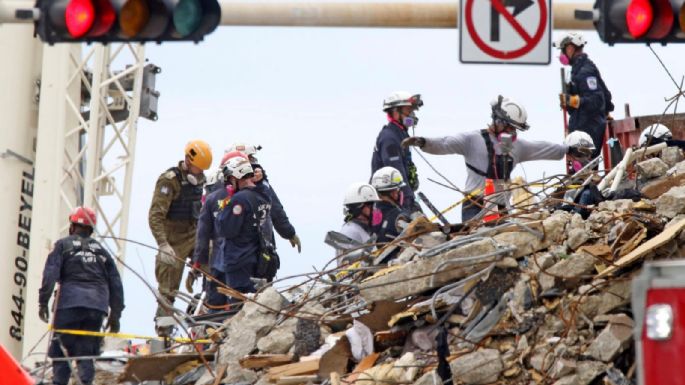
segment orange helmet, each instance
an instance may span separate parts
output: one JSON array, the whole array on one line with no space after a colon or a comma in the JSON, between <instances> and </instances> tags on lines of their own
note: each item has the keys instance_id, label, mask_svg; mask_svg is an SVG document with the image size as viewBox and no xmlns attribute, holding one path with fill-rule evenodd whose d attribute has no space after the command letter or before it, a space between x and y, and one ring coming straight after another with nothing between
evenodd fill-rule
<instances>
[{"instance_id":1,"label":"orange helmet","mask_svg":"<svg viewBox=\"0 0 685 385\"><path fill-rule=\"evenodd\" d=\"M74 209L69 216L69 221L74 224L78 224L93 227L95 227L96 223L96 214L94 210L88 207L83 206L79 206Z\"/></svg>"},{"instance_id":2,"label":"orange helmet","mask_svg":"<svg viewBox=\"0 0 685 385\"><path fill-rule=\"evenodd\" d=\"M200 140L191 140L185 147L185 154L191 164L203 170L207 170L211 166L212 160L212 153L209 144L204 141Z\"/></svg>"}]
</instances>

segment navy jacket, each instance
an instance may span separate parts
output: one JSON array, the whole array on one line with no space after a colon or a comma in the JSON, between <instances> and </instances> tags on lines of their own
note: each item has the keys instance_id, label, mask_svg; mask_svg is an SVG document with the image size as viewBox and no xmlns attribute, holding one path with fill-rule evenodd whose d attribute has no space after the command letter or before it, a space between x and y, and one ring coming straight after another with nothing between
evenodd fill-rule
<instances>
[{"instance_id":1,"label":"navy jacket","mask_svg":"<svg viewBox=\"0 0 685 385\"><path fill-rule=\"evenodd\" d=\"M389 122L380 132L377 138L372 157L371 166L371 175L382 167L389 166L396 168L401 174L406 183L402 190L404 197L403 207L412 210L414 206L414 192L409 185L409 169L415 167L412 161L410 150L401 148L402 140L409 137L406 129L394 122Z\"/></svg>"},{"instance_id":2,"label":"navy jacket","mask_svg":"<svg viewBox=\"0 0 685 385\"><path fill-rule=\"evenodd\" d=\"M42 285L39 291L39 304L47 306L56 283L60 282L60 289L57 310L81 307L97 310L107 313L110 308L114 312L120 313L124 307L123 287L120 276L114 261L107 251L95 240L89 237L80 235L71 235L56 242L54 247L48 256L43 274Z\"/></svg>"},{"instance_id":3,"label":"navy jacket","mask_svg":"<svg viewBox=\"0 0 685 385\"><path fill-rule=\"evenodd\" d=\"M569 132L580 130L589 133L594 138L593 133L604 133L606 122L606 118L609 112L613 111L612 97L610 92L607 88L595 64L590 60L586 54L582 54L573 58L572 63L571 82L568 89L568 94L580 96L580 104L578 109L568 108L569 116ZM601 143L596 143L596 147L601 147Z\"/></svg>"},{"instance_id":4,"label":"navy jacket","mask_svg":"<svg viewBox=\"0 0 685 385\"><path fill-rule=\"evenodd\" d=\"M223 255L221 251L221 245L223 238L221 237L215 224L215 220L220 210L220 204L229 195L224 185L223 187L214 191L207 196L200 213L196 235L195 247L193 255L193 262L203 264L211 263L210 267L218 270L224 272ZM209 257L210 239L212 242L212 251L211 260Z\"/></svg>"},{"instance_id":5,"label":"navy jacket","mask_svg":"<svg viewBox=\"0 0 685 385\"><path fill-rule=\"evenodd\" d=\"M375 202L375 207L371 229L372 234L376 234L376 241L380 243L384 243L392 241L401 233L402 229L398 228L398 221L402 220L408 223L410 222L410 214L396 204L386 201Z\"/></svg>"},{"instance_id":6,"label":"navy jacket","mask_svg":"<svg viewBox=\"0 0 685 385\"><path fill-rule=\"evenodd\" d=\"M262 225L264 230L263 224L270 215L271 202L268 194L262 186L240 190L234 194L230 201L219 213L215 222L220 236L224 238L222 245L224 261L224 271L229 272L251 263L256 263L260 246L259 231L258 226ZM274 235L266 234L270 240Z\"/></svg>"},{"instance_id":7,"label":"navy jacket","mask_svg":"<svg viewBox=\"0 0 685 385\"><path fill-rule=\"evenodd\" d=\"M289 219L274 189L270 184L263 168L262 167L263 179L256 184L262 186L269 196L271 200L271 210L270 219L276 232L283 238L288 240L296 234L296 230L289 220Z\"/></svg>"}]
</instances>

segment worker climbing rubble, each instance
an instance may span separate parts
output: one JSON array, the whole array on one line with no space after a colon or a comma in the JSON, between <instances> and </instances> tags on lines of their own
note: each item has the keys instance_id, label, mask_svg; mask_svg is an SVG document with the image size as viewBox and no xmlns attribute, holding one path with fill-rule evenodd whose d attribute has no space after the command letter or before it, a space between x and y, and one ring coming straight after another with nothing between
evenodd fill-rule
<instances>
[{"instance_id":1,"label":"worker climbing rubble","mask_svg":"<svg viewBox=\"0 0 685 385\"><path fill-rule=\"evenodd\" d=\"M388 123L383 127L377 137L373 152L371 163L371 174L383 167L390 166L398 170L406 183L402 190L404 197L403 207L410 211L421 211L414 193L419 187L419 181L416 167L412 160L411 151L401 146L402 140L409 137L408 128L414 129L418 122L416 112L423 104L421 96L404 91L397 91L389 95L383 102L383 110L386 114Z\"/></svg>"},{"instance_id":2,"label":"worker climbing rubble","mask_svg":"<svg viewBox=\"0 0 685 385\"><path fill-rule=\"evenodd\" d=\"M255 291L255 286L252 278L262 278L271 282L280 266L280 262L271 241L274 236L268 232L273 228L267 223L267 219L270 215L271 203L268 193L264 188L256 185L253 180L254 172L247 156L239 152L232 152L223 169L225 182L236 192L229 198L225 199L217 216L215 224L219 235L224 238L223 249L223 259L225 275L224 282L233 289L243 293L250 293Z\"/></svg>"},{"instance_id":3,"label":"worker climbing rubble","mask_svg":"<svg viewBox=\"0 0 685 385\"><path fill-rule=\"evenodd\" d=\"M185 258L191 257L194 249L197 223L202 203L201 202L205 178L203 171L209 169L213 160L210 146L202 140L191 140L184 148L185 158L175 166L170 168L159 176L156 183L149 211L149 225L159 249L155 262L155 275L157 280L159 293L173 306L176 292L179 288L183 273ZM157 334L167 336L174 326L159 323L159 318L171 315L170 310L160 303L155 314Z\"/></svg>"},{"instance_id":4,"label":"worker climbing rubble","mask_svg":"<svg viewBox=\"0 0 685 385\"><path fill-rule=\"evenodd\" d=\"M415 146L428 153L435 154L459 154L463 156L467 169L466 191L472 195L471 199L462 205L462 221L465 222L474 217L484 208L484 194L486 178L498 182L508 182L513 169L519 163L536 160L561 160L567 153L579 157L587 157L589 153L588 148L540 141L529 141L518 137L517 131L528 131L527 113L523 106L512 100L500 96L491 103L491 122L486 129L465 132L439 138L410 137L403 140L402 147ZM507 204L506 194L500 194L496 202L503 210Z\"/></svg>"},{"instance_id":5,"label":"worker climbing rubble","mask_svg":"<svg viewBox=\"0 0 685 385\"><path fill-rule=\"evenodd\" d=\"M47 258L43 274L42 285L39 292L39 318L44 322L49 323L48 304L56 283L60 283L53 304L55 310L52 325L56 330L50 343L48 354L53 360L53 385L68 385L71 375L71 362L59 359L73 357L89 357L76 361L80 385L92 385L95 373L93 357L100 355L101 337L58 332L61 330L76 330L88 332L101 332L103 320L107 317L107 327L111 333L119 333L121 315L124 308L124 295L122 283L115 261L99 242L91 237L96 223L96 212L88 207L81 206L74 209L69 216L70 227L68 236L57 241Z\"/></svg>"},{"instance_id":6,"label":"worker climbing rubble","mask_svg":"<svg viewBox=\"0 0 685 385\"><path fill-rule=\"evenodd\" d=\"M560 104L562 108L567 110L569 114L569 133L578 130L588 133L593 139L595 147L591 157L595 158L600 154L604 140L607 119L614 108L611 93L604 82L600 73L596 66L584 51L586 40L579 32L566 32L553 45L561 51L559 59L564 66L572 65L570 84L566 88L566 93L560 94Z\"/></svg>"}]
</instances>

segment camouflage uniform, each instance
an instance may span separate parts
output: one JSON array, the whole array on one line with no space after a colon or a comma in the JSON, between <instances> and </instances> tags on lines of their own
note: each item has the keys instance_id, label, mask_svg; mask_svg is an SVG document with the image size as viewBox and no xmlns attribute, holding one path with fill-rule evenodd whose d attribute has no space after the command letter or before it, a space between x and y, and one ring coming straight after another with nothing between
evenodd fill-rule
<instances>
[{"instance_id":1,"label":"camouflage uniform","mask_svg":"<svg viewBox=\"0 0 685 385\"><path fill-rule=\"evenodd\" d=\"M204 175L196 176L198 180L196 185L190 184L187 180L187 171L182 168L183 162L179 162L178 166L171 168L162 174L157 180L149 212L149 225L152 233L158 245L168 243L173 249L178 259L171 265L162 262L158 253L156 257L155 272L160 294L164 296L173 304L174 298L173 292L179 289L184 267L183 259L191 255L194 249L197 221L201 205L202 188L205 182ZM169 315L159 305L155 316Z\"/></svg>"}]
</instances>

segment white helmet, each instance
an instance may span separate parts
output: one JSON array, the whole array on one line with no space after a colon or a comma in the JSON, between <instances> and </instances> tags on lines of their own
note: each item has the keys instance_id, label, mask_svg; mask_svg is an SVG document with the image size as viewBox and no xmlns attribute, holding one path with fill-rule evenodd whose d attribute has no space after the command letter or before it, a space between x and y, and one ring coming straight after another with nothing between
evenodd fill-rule
<instances>
[{"instance_id":1,"label":"white helmet","mask_svg":"<svg viewBox=\"0 0 685 385\"><path fill-rule=\"evenodd\" d=\"M383 102L383 111L387 111L392 108L404 106L412 106L416 109L419 109L423 104L420 94L412 94L406 91L396 91L389 95Z\"/></svg>"},{"instance_id":2,"label":"white helmet","mask_svg":"<svg viewBox=\"0 0 685 385\"><path fill-rule=\"evenodd\" d=\"M566 32L561 35L558 40L554 42L553 46L563 51L564 47L569 44L573 44L576 46L581 47L588 43L584 38L583 35L577 32Z\"/></svg>"},{"instance_id":3,"label":"white helmet","mask_svg":"<svg viewBox=\"0 0 685 385\"><path fill-rule=\"evenodd\" d=\"M401 174L396 168L387 166L377 170L373 175L371 181L372 186L379 192L382 192L395 190L405 186L405 183Z\"/></svg>"},{"instance_id":4,"label":"white helmet","mask_svg":"<svg viewBox=\"0 0 685 385\"><path fill-rule=\"evenodd\" d=\"M656 144L654 140L662 141L672 139L672 134L669 128L664 125L658 123L649 126L643 130L640 136L639 141L639 146L644 146L648 141L652 144ZM651 135L652 139L648 140Z\"/></svg>"},{"instance_id":5,"label":"white helmet","mask_svg":"<svg viewBox=\"0 0 685 385\"><path fill-rule=\"evenodd\" d=\"M206 179L206 185L213 185L220 182L223 182L223 172L220 165L220 167L214 169L210 171L208 171Z\"/></svg>"},{"instance_id":6,"label":"white helmet","mask_svg":"<svg viewBox=\"0 0 685 385\"><path fill-rule=\"evenodd\" d=\"M576 130L572 132L565 138L564 143L569 147L584 148L593 150L596 148L592 139L590 135L585 132Z\"/></svg>"},{"instance_id":7,"label":"white helmet","mask_svg":"<svg viewBox=\"0 0 685 385\"><path fill-rule=\"evenodd\" d=\"M345 205L350 205L380 201L380 199L375 189L369 184L360 182L356 182L349 186L346 191L343 203Z\"/></svg>"},{"instance_id":8,"label":"white helmet","mask_svg":"<svg viewBox=\"0 0 685 385\"><path fill-rule=\"evenodd\" d=\"M230 175L239 180L242 179L248 175L254 173L253 169L251 165L247 156L239 152L231 152L235 155L227 159L223 167L223 174L226 181Z\"/></svg>"},{"instance_id":9,"label":"white helmet","mask_svg":"<svg viewBox=\"0 0 685 385\"><path fill-rule=\"evenodd\" d=\"M230 152L237 151L242 152L250 158L254 158L256 161L255 153L263 148L259 145L254 145L248 144L241 142L235 142L225 149L225 154Z\"/></svg>"},{"instance_id":10,"label":"white helmet","mask_svg":"<svg viewBox=\"0 0 685 385\"><path fill-rule=\"evenodd\" d=\"M499 95L498 98L490 103L492 108L492 115L493 121L497 120L501 120L519 130L524 131L528 130L529 126L527 123L527 113L524 107L512 100Z\"/></svg>"}]
</instances>

